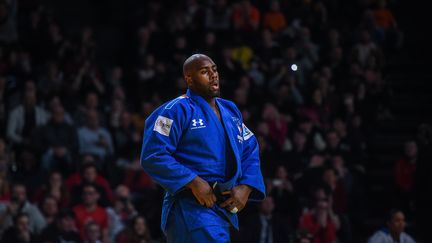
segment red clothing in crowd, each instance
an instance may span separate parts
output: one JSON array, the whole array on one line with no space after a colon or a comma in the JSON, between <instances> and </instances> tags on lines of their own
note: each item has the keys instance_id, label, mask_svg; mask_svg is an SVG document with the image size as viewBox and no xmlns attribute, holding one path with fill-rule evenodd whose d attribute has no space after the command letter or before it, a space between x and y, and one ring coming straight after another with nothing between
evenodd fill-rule
<instances>
[{"instance_id":1,"label":"red clothing in crowd","mask_svg":"<svg viewBox=\"0 0 432 243\"><path fill-rule=\"evenodd\" d=\"M146 189L153 187L154 183L148 174L147 174L142 170L138 171L134 170L126 170L123 184L127 186L132 192L140 192Z\"/></svg>"},{"instance_id":2,"label":"red clothing in crowd","mask_svg":"<svg viewBox=\"0 0 432 243\"><path fill-rule=\"evenodd\" d=\"M98 224L101 228L102 229L107 229L108 225L108 216L105 208L98 206L92 211L88 211L85 207L84 205L78 205L73 208L74 214L75 212L76 225L81 235L81 237L85 237L84 236L85 225L90 222L93 221Z\"/></svg>"},{"instance_id":3,"label":"red clothing in crowd","mask_svg":"<svg viewBox=\"0 0 432 243\"><path fill-rule=\"evenodd\" d=\"M112 202L113 200L113 194L110 186L107 180L103 177L99 175L98 175L94 183L103 188L109 201ZM79 186L82 182L82 177L80 173L75 173L68 177L68 179L66 181L66 187L68 191L72 191L72 190L75 186Z\"/></svg>"},{"instance_id":4,"label":"red clothing in crowd","mask_svg":"<svg viewBox=\"0 0 432 243\"><path fill-rule=\"evenodd\" d=\"M6 202L10 201L10 193L8 192L9 193L0 194L0 202Z\"/></svg>"},{"instance_id":5,"label":"red clothing in crowd","mask_svg":"<svg viewBox=\"0 0 432 243\"><path fill-rule=\"evenodd\" d=\"M408 192L412 190L414 179L414 174L416 170L416 165L415 163L411 163L406 159L404 158L397 161L395 167L394 174L397 186L403 191Z\"/></svg>"},{"instance_id":6,"label":"red clothing in crowd","mask_svg":"<svg viewBox=\"0 0 432 243\"><path fill-rule=\"evenodd\" d=\"M312 234L314 238L312 242L313 243L333 243L336 239L336 228L331 219L329 215L327 220L327 224L325 228L322 227L313 214L309 213L304 213L300 219L299 228L301 229L305 229L310 233Z\"/></svg>"}]
</instances>

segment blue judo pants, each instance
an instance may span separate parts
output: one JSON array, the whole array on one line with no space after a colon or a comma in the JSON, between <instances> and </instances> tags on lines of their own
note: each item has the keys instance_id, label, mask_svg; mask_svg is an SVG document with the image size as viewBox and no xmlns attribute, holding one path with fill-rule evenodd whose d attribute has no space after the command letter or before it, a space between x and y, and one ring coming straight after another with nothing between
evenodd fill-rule
<instances>
[{"instance_id":1,"label":"blue judo pants","mask_svg":"<svg viewBox=\"0 0 432 243\"><path fill-rule=\"evenodd\" d=\"M168 219L166 233L168 243L211 243L213 242L222 243L230 242L229 227L220 225L215 225L207 226L192 230L188 230L186 222L180 207L176 202L172 207Z\"/></svg>"}]
</instances>

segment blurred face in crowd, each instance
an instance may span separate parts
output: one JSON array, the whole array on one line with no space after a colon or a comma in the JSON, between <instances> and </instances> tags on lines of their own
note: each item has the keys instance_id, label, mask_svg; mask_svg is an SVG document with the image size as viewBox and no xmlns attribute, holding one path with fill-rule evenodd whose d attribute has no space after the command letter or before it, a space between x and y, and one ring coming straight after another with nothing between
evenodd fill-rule
<instances>
[{"instance_id":1,"label":"blurred face in crowd","mask_svg":"<svg viewBox=\"0 0 432 243\"><path fill-rule=\"evenodd\" d=\"M124 185L120 185L116 187L115 194L117 198L129 198L130 194L130 192L129 188Z\"/></svg>"},{"instance_id":2,"label":"blurred face in crowd","mask_svg":"<svg viewBox=\"0 0 432 243\"><path fill-rule=\"evenodd\" d=\"M29 232L30 230L30 224L29 217L25 215L20 215L16 222L16 228L17 228L19 232Z\"/></svg>"},{"instance_id":3,"label":"blurred face in crowd","mask_svg":"<svg viewBox=\"0 0 432 243\"><path fill-rule=\"evenodd\" d=\"M97 169L95 167L91 166L92 167L87 167L84 171L83 175L83 179L87 182L94 182L96 180L98 173L97 174Z\"/></svg>"},{"instance_id":4,"label":"blurred face in crowd","mask_svg":"<svg viewBox=\"0 0 432 243\"><path fill-rule=\"evenodd\" d=\"M71 216L65 216L60 219L58 223L59 228L64 232L69 232L74 231L76 227L75 224L75 219Z\"/></svg>"},{"instance_id":5,"label":"blurred face in crowd","mask_svg":"<svg viewBox=\"0 0 432 243\"><path fill-rule=\"evenodd\" d=\"M89 93L86 97L86 108L91 109L97 109L98 105L98 98L97 94L93 93Z\"/></svg>"},{"instance_id":6,"label":"blurred face in crowd","mask_svg":"<svg viewBox=\"0 0 432 243\"><path fill-rule=\"evenodd\" d=\"M313 103L316 105L321 105L322 103L323 98L322 95L321 91L318 89L317 89L313 92L312 97Z\"/></svg>"},{"instance_id":7,"label":"blurred face in crowd","mask_svg":"<svg viewBox=\"0 0 432 243\"><path fill-rule=\"evenodd\" d=\"M55 172L53 173L52 173L49 179L50 186L53 187L61 186L62 184L62 176L59 172Z\"/></svg>"},{"instance_id":8,"label":"blurred face in crowd","mask_svg":"<svg viewBox=\"0 0 432 243\"><path fill-rule=\"evenodd\" d=\"M99 116L97 112L98 111L93 110L89 110L88 112L87 110L87 126L92 129L97 129L99 125Z\"/></svg>"},{"instance_id":9,"label":"blurred face in crowd","mask_svg":"<svg viewBox=\"0 0 432 243\"><path fill-rule=\"evenodd\" d=\"M306 135L301 132L296 131L294 134L294 138L293 139L294 143L297 148L303 148L306 143L307 139L306 141Z\"/></svg>"},{"instance_id":10,"label":"blurred face in crowd","mask_svg":"<svg viewBox=\"0 0 432 243\"><path fill-rule=\"evenodd\" d=\"M333 128L340 134L344 134L346 131L346 126L345 122L344 122L340 119L335 119L333 123Z\"/></svg>"},{"instance_id":11,"label":"blurred face in crowd","mask_svg":"<svg viewBox=\"0 0 432 243\"><path fill-rule=\"evenodd\" d=\"M134 226L134 230L137 235L142 235L146 234L148 229L147 228L146 222L144 217L138 217L135 219Z\"/></svg>"},{"instance_id":12,"label":"blurred face in crowd","mask_svg":"<svg viewBox=\"0 0 432 243\"><path fill-rule=\"evenodd\" d=\"M280 179L287 179L288 175L288 174L284 166L278 166L276 170L275 177L275 178Z\"/></svg>"},{"instance_id":13,"label":"blurred face in crowd","mask_svg":"<svg viewBox=\"0 0 432 243\"><path fill-rule=\"evenodd\" d=\"M329 198L323 189L320 189L315 192L315 196L316 208L318 210L327 210L329 207Z\"/></svg>"},{"instance_id":14,"label":"blurred face in crowd","mask_svg":"<svg viewBox=\"0 0 432 243\"><path fill-rule=\"evenodd\" d=\"M338 134L336 132L332 131L332 132L327 133L326 139L327 139L328 146L333 149L338 147L340 140Z\"/></svg>"},{"instance_id":15,"label":"blurred face in crowd","mask_svg":"<svg viewBox=\"0 0 432 243\"><path fill-rule=\"evenodd\" d=\"M129 112L125 111L123 112L122 113L120 119L121 126L125 128L128 128L130 126L131 122L131 116Z\"/></svg>"},{"instance_id":16,"label":"blurred face in crowd","mask_svg":"<svg viewBox=\"0 0 432 243\"><path fill-rule=\"evenodd\" d=\"M334 189L333 187L336 186L337 180L337 176L334 170L330 169L328 169L324 171L323 176L323 181L333 188Z\"/></svg>"},{"instance_id":17,"label":"blurred face in crowd","mask_svg":"<svg viewBox=\"0 0 432 243\"><path fill-rule=\"evenodd\" d=\"M99 194L95 187L91 186L85 186L83 190L83 201L84 205L90 207L90 206L94 206L96 205L99 198Z\"/></svg>"},{"instance_id":18,"label":"blurred face in crowd","mask_svg":"<svg viewBox=\"0 0 432 243\"><path fill-rule=\"evenodd\" d=\"M188 58L185 62L183 67L184 73L184 77L187 83L189 88L203 97L208 100L220 96L219 77L217 67L213 60L206 56L201 54L195 54Z\"/></svg>"},{"instance_id":19,"label":"blurred face in crowd","mask_svg":"<svg viewBox=\"0 0 432 243\"><path fill-rule=\"evenodd\" d=\"M97 242L101 237L101 229L99 225L93 222L89 223L85 226L86 237L89 242Z\"/></svg>"},{"instance_id":20,"label":"blurred face in crowd","mask_svg":"<svg viewBox=\"0 0 432 243\"><path fill-rule=\"evenodd\" d=\"M58 207L57 202L54 198L50 197L48 197L44 200L43 207L43 211L46 216L55 216L58 212Z\"/></svg>"},{"instance_id":21,"label":"blurred face in crowd","mask_svg":"<svg viewBox=\"0 0 432 243\"><path fill-rule=\"evenodd\" d=\"M404 230L406 225L405 218L404 214L400 211L399 211L395 213L394 213L391 219L387 224L392 235L400 235Z\"/></svg>"},{"instance_id":22,"label":"blurred face in crowd","mask_svg":"<svg viewBox=\"0 0 432 243\"><path fill-rule=\"evenodd\" d=\"M27 199L26 193L26 189L25 186L21 185L15 185L13 188L12 192L12 196L14 200L16 200L17 203L24 203Z\"/></svg>"},{"instance_id":23,"label":"blurred face in crowd","mask_svg":"<svg viewBox=\"0 0 432 243\"><path fill-rule=\"evenodd\" d=\"M65 114L64 110L60 105L59 107L55 107L53 111L52 112L52 121L57 124L60 124L64 122L64 114Z\"/></svg>"},{"instance_id":24,"label":"blurred face in crowd","mask_svg":"<svg viewBox=\"0 0 432 243\"><path fill-rule=\"evenodd\" d=\"M417 149L417 145L414 141L410 141L405 143L404 150L406 156L411 159L417 157L418 147Z\"/></svg>"}]
</instances>

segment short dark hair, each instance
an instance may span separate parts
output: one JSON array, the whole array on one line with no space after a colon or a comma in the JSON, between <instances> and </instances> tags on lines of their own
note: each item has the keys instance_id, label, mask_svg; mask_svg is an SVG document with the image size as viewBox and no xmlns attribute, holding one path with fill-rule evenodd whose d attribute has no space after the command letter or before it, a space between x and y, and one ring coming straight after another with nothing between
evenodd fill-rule
<instances>
[{"instance_id":1,"label":"short dark hair","mask_svg":"<svg viewBox=\"0 0 432 243\"><path fill-rule=\"evenodd\" d=\"M397 208L393 208L389 210L386 215L386 222L390 222L394 217L396 214L400 212L401 213L403 213L403 211Z\"/></svg>"},{"instance_id":2,"label":"short dark hair","mask_svg":"<svg viewBox=\"0 0 432 243\"><path fill-rule=\"evenodd\" d=\"M19 219L23 217L28 217L26 218L30 219L29 215L25 212L19 212L18 214L13 217L13 222L15 227L16 227Z\"/></svg>"}]
</instances>

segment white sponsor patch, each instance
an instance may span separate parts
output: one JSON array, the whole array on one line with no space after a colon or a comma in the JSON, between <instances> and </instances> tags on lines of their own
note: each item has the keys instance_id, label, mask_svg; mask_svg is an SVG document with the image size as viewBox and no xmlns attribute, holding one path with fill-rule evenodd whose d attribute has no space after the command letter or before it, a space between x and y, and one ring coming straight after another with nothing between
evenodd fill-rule
<instances>
[{"instance_id":1,"label":"white sponsor patch","mask_svg":"<svg viewBox=\"0 0 432 243\"><path fill-rule=\"evenodd\" d=\"M163 116L158 116L158 117L156 120L153 131L155 131L165 136L169 136L173 121L173 120Z\"/></svg>"},{"instance_id":2,"label":"white sponsor patch","mask_svg":"<svg viewBox=\"0 0 432 243\"><path fill-rule=\"evenodd\" d=\"M204 128L206 127L204 123L203 119L192 119L192 125L191 129L195 129Z\"/></svg>"},{"instance_id":3,"label":"white sponsor patch","mask_svg":"<svg viewBox=\"0 0 432 243\"><path fill-rule=\"evenodd\" d=\"M245 141L247 140L254 135L246 126L243 122L242 124L243 130L243 137Z\"/></svg>"}]
</instances>

